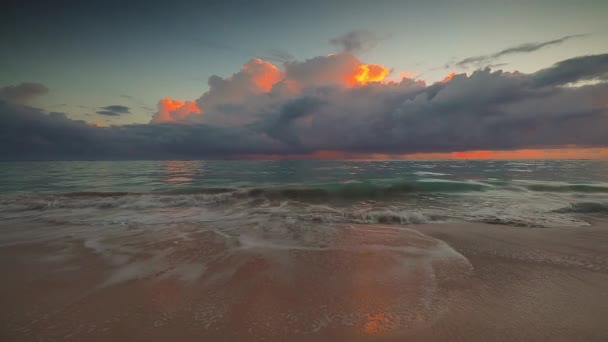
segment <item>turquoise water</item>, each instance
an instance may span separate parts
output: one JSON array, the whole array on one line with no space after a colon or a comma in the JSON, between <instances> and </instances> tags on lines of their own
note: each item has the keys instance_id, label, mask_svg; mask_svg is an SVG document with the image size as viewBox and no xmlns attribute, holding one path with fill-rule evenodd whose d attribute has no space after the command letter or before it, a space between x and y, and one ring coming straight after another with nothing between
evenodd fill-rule
<instances>
[{"instance_id":1,"label":"turquoise water","mask_svg":"<svg viewBox=\"0 0 608 342\"><path fill-rule=\"evenodd\" d=\"M338 223L343 222L376 222L402 224L431 222L474 221L535 227L562 225L579 226L587 224L590 215L604 215L608 213L608 160L524 160L520 161L192 161L0 162L0 213L7 217L45 221L51 213L54 220L64 217L79 217L79 210L89 220L113 217L122 217L125 224L151 219L170 209L183 220L216 221L238 217L306 222Z\"/></svg>"},{"instance_id":2,"label":"turquoise water","mask_svg":"<svg viewBox=\"0 0 608 342\"><path fill-rule=\"evenodd\" d=\"M497 185L515 180L546 182L561 182L567 184L594 184L601 188L608 182L608 161L586 160L557 161L553 160L527 161L312 161L108 161L19 162L0 162L0 189L1 193L30 192L63 193L68 192L171 192L190 188L235 187L282 185L338 184L352 182L413 182L423 179L437 179L464 182L479 182Z\"/></svg>"}]
</instances>

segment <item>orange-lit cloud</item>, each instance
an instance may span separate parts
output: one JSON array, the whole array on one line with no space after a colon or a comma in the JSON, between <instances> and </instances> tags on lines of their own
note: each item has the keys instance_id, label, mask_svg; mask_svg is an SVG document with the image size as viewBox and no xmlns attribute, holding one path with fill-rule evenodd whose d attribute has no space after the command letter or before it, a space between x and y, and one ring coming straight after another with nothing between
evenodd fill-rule
<instances>
[{"instance_id":1,"label":"orange-lit cloud","mask_svg":"<svg viewBox=\"0 0 608 342\"><path fill-rule=\"evenodd\" d=\"M452 72L449 74L440 81L440 82L445 83L449 82L453 78L457 75L456 73Z\"/></svg>"},{"instance_id":2,"label":"orange-lit cloud","mask_svg":"<svg viewBox=\"0 0 608 342\"><path fill-rule=\"evenodd\" d=\"M277 83L283 78L283 74L276 66L269 62L257 58L251 60L243 65L242 72L243 72L250 76L252 81L258 88L264 92L268 92L271 91L273 86Z\"/></svg>"},{"instance_id":3,"label":"orange-lit cloud","mask_svg":"<svg viewBox=\"0 0 608 342\"><path fill-rule=\"evenodd\" d=\"M424 82L407 78L388 83L389 68L364 62L351 53L343 51L329 56L320 56L300 61L292 59L283 63L281 68L260 59L249 60L235 73L226 77L210 76L207 89L195 101L183 101L167 98L161 100L151 123L176 122L191 125L171 126L134 124L96 128L83 121L74 122L66 113L41 111L18 101L0 101L0 132L16 138L1 146L20 146L21 139L33 146L50 136L59 138L50 141L57 156L64 157L73 150L70 141L58 137L75 136L99 146L100 156L114 156L128 158L218 157L340 159L508 159L559 158L608 158L608 54L574 57L532 73L516 74L488 68L475 70L470 75L451 73L440 83L427 86ZM22 149L5 149L3 156L21 158ZM14 129L36 132L23 138L13 134ZM93 149L82 145L81 156ZM37 157L35 148L28 157ZM160 140L158 132L166 132Z\"/></svg>"},{"instance_id":4,"label":"orange-lit cloud","mask_svg":"<svg viewBox=\"0 0 608 342\"><path fill-rule=\"evenodd\" d=\"M608 112L601 111L607 104L605 95L608 84L600 83L583 87L574 87L553 92L547 90L547 84L569 84L574 79L587 79L584 73L576 78L563 73L558 64L555 71L542 70L535 74L511 74L489 69L477 70L470 75L452 72L442 80L446 85L427 86L425 82L412 79L414 73L404 72L399 82L386 80L392 70L382 65L364 62L348 51L303 60L288 60L281 68L259 58L248 60L239 71L227 77L213 76L209 78L209 89L195 101L161 100L154 122L179 122L202 125L210 129L227 129L228 133L247 133L255 148L236 149L230 154L256 158L368 159L406 159L577 158L596 158L605 152L591 152L570 146L601 146L606 136L602 119ZM555 150L534 149L524 150L529 146L541 146ZM592 56L578 62L587 69L585 60L597 58ZM295 151L318 151L304 156ZM436 151L441 153L417 153L417 151ZM360 150L381 152L360 154ZM221 144L232 143L232 137ZM512 152L498 149L518 149Z\"/></svg>"},{"instance_id":5,"label":"orange-lit cloud","mask_svg":"<svg viewBox=\"0 0 608 342\"><path fill-rule=\"evenodd\" d=\"M353 77L352 84L365 85L372 82L380 82L384 80L390 73L390 69L378 64L360 64L357 69Z\"/></svg>"},{"instance_id":6,"label":"orange-lit cloud","mask_svg":"<svg viewBox=\"0 0 608 342\"><path fill-rule=\"evenodd\" d=\"M351 53L345 52L324 56L320 56L303 61L293 61L285 64L285 79L289 84L291 89L298 91L306 88L322 86L330 86L339 85L349 87L360 85L365 85L370 83L384 81L389 74L391 70L381 65L364 63Z\"/></svg>"},{"instance_id":7,"label":"orange-lit cloud","mask_svg":"<svg viewBox=\"0 0 608 342\"><path fill-rule=\"evenodd\" d=\"M169 98L164 98L159 101L158 106L158 111L153 118L152 122L157 123L161 123L181 121L182 120L190 115L202 114L202 110L198 107L195 101L182 101Z\"/></svg>"},{"instance_id":8,"label":"orange-lit cloud","mask_svg":"<svg viewBox=\"0 0 608 342\"><path fill-rule=\"evenodd\" d=\"M399 74L400 79L406 78L407 79L413 79L417 74L416 72L404 71Z\"/></svg>"},{"instance_id":9,"label":"orange-lit cloud","mask_svg":"<svg viewBox=\"0 0 608 342\"><path fill-rule=\"evenodd\" d=\"M204 123L216 126L235 126L252 123L256 117L248 114L267 110L269 104L291 99L299 95L305 89L322 86L344 86L348 87L363 86L371 83L385 81L391 70L379 64L366 64L350 53L344 52L325 56L319 56L302 62L294 61L285 63L285 72L270 62L257 58L247 61L237 73L225 78L213 75L208 79L209 90L195 101L182 101L166 98L159 102L158 111L153 118L152 123L168 122ZM203 112L205 116L193 116ZM271 97L264 96L267 93L272 93Z\"/></svg>"},{"instance_id":10,"label":"orange-lit cloud","mask_svg":"<svg viewBox=\"0 0 608 342\"><path fill-rule=\"evenodd\" d=\"M100 122L90 122L89 124L96 127L101 127L102 125L102 123Z\"/></svg>"}]
</instances>

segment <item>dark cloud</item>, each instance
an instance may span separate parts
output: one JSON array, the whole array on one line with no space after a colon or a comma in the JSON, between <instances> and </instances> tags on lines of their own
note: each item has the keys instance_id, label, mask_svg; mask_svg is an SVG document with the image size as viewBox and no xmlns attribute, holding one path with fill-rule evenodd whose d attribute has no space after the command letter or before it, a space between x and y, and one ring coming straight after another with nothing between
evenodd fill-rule
<instances>
[{"instance_id":1,"label":"dark cloud","mask_svg":"<svg viewBox=\"0 0 608 342\"><path fill-rule=\"evenodd\" d=\"M471 65L481 66L489 63L504 56L513 54L530 53L552 45L557 45L571 39L585 37L586 35L579 34L575 35L571 35L548 41L542 42L526 43L505 49L493 54L476 56L466 58L454 64L457 66L466 68Z\"/></svg>"},{"instance_id":2,"label":"dark cloud","mask_svg":"<svg viewBox=\"0 0 608 342\"><path fill-rule=\"evenodd\" d=\"M549 68L541 70L532 75L532 79L537 86L547 86L571 83L588 80L608 80L608 54L601 54L603 55L583 56L562 61Z\"/></svg>"},{"instance_id":3,"label":"dark cloud","mask_svg":"<svg viewBox=\"0 0 608 342\"><path fill-rule=\"evenodd\" d=\"M100 115L111 116L120 116L124 114L129 114L130 110L130 108L126 106L118 105L108 105L110 106L100 107L101 109L102 110L95 112Z\"/></svg>"},{"instance_id":4,"label":"dark cloud","mask_svg":"<svg viewBox=\"0 0 608 342\"><path fill-rule=\"evenodd\" d=\"M111 111L104 110L100 111L95 112L100 115L111 116L119 116L122 114L120 113L115 112Z\"/></svg>"},{"instance_id":5,"label":"dark cloud","mask_svg":"<svg viewBox=\"0 0 608 342\"><path fill-rule=\"evenodd\" d=\"M71 120L63 113L47 113L38 109L0 102L0 159L6 160L37 159L152 159L206 157L224 157L248 151L256 153L276 153L281 151L272 140L261 138L250 130L242 128L217 128L204 125L195 125L189 126L173 124L157 125L153 124L98 127L79 120Z\"/></svg>"},{"instance_id":6,"label":"dark cloud","mask_svg":"<svg viewBox=\"0 0 608 342\"><path fill-rule=\"evenodd\" d=\"M372 48L376 46L382 39L372 32L365 30L354 30L340 36L330 39L330 43L340 49L340 52L348 52L352 53L361 52Z\"/></svg>"},{"instance_id":7,"label":"dark cloud","mask_svg":"<svg viewBox=\"0 0 608 342\"><path fill-rule=\"evenodd\" d=\"M509 65L509 63L498 63L494 64L490 64L485 67L489 68L496 68L504 66Z\"/></svg>"},{"instance_id":8,"label":"dark cloud","mask_svg":"<svg viewBox=\"0 0 608 342\"><path fill-rule=\"evenodd\" d=\"M101 107L102 109L119 113L129 113L129 107L121 105L108 105L110 106Z\"/></svg>"},{"instance_id":9,"label":"dark cloud","mask_svg":"<svg viewBox=\"0 0 608 342\"><path fill-rule=\"evenodd\" d=\"M82 121L72 120L62 113L49 113L30 107L4 102L0 103L0 157L6 159L102 159L227 158L252 154L304 154L322 150L334 150L352 153L380 153L397 154L423 152L447 152L473 150L506 150L526 148L557 148L567 146L608 147L608 78L608 54L569 59L532 74L510 73L486 69L456 76L447 82L428 85L408 79L392 84L371 83L365 86L350 87L305 79L307 86L294 93L285 93L278 83L268 92L241 93L241 84L213 88L213 92L227 91L240 97L222 96L209 92L199 100L201 105L208 101L216 101L192 122L186 115L183 122L172 123L95 127ZM326 67L322 61L313 59L296 68L296 75L302 78L302 72L313 69L310 63ZM597 79L601 81L582 86L566 86L572 83ZM220 125L215 123L222 114L231 117Z\"/></svg>"},{"instance_id":10,"label":"dark cloud","mask_svg":"<svg viewBox=\"0 0 608 342\"><path fill-rule=\"evenodd\" d=\"M0 100L5 101L10 103L23 104L27 103L30 100L35 97L47 94L49 90L46 86L38 83L25 82L18 85L10 86L0 87Z\"/></svg>"},{"instance_id":11,"label":"dark cloud","mask_svg":"<svg viewBox=\"0 0 608 342\"><path fill-rule=\"evenodd\" d=\"M319 108L322 103L318 98L310 97L302 97L289 102L283 105L275 116L270 116L261 122L261 126L259 129L269 136L293 148L302 148L298 135L297 130L297 121L313 114Z\"/></svg>"}]
</instances>

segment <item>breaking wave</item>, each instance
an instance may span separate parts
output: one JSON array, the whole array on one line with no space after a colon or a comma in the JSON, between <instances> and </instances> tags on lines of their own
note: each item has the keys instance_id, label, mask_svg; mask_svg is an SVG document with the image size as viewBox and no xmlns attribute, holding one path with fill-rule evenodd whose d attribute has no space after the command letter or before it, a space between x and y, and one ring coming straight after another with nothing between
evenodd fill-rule
<instances>
[{"instance_id":1,"label":"breaking wave","mask_svg":"<svg viewBox=\"0 0 608 342\"><path fill-rule=\"evenodd\" d=\"M437 178L413 178L339 182L302 185L274 185L250 187L184 187L154 192L76 192L49 194L31 194L0 197L0 212L5 217L27 216L37 218L50 217L59 221L67 217L74 222L94 221L97 215L105 220L131 222L152 222L156 219L163 222L180 220L202 222L240 217L270 217L301 222L411 224L457 220L532 227L586 224L580 214L601 214L608 213L604 192L608 192L606 183L586 184L573 184L562 182L537 182L525 180L501 180L493 179L460 181ZM171 217L165 214L171 210ZM63 213L51 213L59 210Z\"/></svg>"},{"instance_id":2,"label":"breaking wave","mask_svg":"<svg viewBox=\"0 0 608 342\"><path fill-rule=\"evenodd\" d=\"M525 186L528 190L534 191L545 192L568 192L591 193L608 193L608 186L599 185L581 184L559 184L555 185L549 184L530 184Z\"/></svg>"},{"instance_id":3,"label":"breaking wave","mask_svg":"<svg viewBox=\"0 0 608 342\"><path fill-rule=\"evenodd\" d=\"M561 208L556 210L556 212L563 213L571 213L594 214L608 214L608 203L588 202L581 202L577 203L573 203L568 207Z\"/></svg>"}]
</instances>

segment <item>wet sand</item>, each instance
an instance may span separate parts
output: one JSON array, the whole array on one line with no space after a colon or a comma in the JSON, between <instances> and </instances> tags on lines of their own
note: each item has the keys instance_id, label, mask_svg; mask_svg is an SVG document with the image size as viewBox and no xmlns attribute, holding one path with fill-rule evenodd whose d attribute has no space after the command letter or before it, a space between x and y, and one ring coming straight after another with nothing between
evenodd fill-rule
<instances>
[{"instance_id":1,"label":"wet sand","mask_svg":"<svg viewBox=\"0 0 608 342\"><path fill-rule=\"evenodd\" d=\"M422 341L608 341L608 223L598 222L590 227L539 229L468 223L403 226L343 225L327 229L323 226L276 235L276 231L261 231L251 235L236 236L193 225L169 226L153 230L129 227L92 238L84 237L75 226L61 234L43 234L58 227L15 226L3 223L0 228L5 237L0 248L0 271L3 275L0 287L0 341L8 341ZM22 234L43 239L16 238Z\"/></svg>"}]
</instances>

